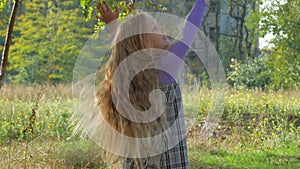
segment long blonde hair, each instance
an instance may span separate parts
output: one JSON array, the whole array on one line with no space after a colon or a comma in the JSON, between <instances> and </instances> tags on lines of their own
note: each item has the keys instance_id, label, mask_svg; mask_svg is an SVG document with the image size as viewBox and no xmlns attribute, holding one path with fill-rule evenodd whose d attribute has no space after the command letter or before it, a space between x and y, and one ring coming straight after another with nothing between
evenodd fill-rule
<instances>
[{"instance_id":1,"label":"long blonde hair","mask_svg":"<svg viewBox=\"0 0 300 169\"><path fill-rule=\"evenodd\" d=\"M150 137L156 134L158 129L165 120L164 115L161 115L157 120L147 123L142 123L134 122L126 118L117 110L116 103L114 103L112 96L112 92L119 92L117 91L113 91L112 86L114 73L124 59L138 51L141 51L147 48L151 48L151 41L148 33L137 33L147 29L147 19L148 15L143 13L139 13L128 19L128 21L120 25L115 37L110 57L106 64L98 73L101 82L96 94L98 107L105 121L114 129L120 133L129 137L140 138ZM136 74L130 83L129 90L130 102L134 108L140 111L144 111L149 109L151 105L149 99L149 95L152 90L159 88L158 75L158 71L154 69L146 69ZM149 54L145 53L145 55L135 59L140 59L141 62L151 62L154 58ZM110 152L105 152L103 157L105 161L111 161L113 156ZM121 70L124 82L128 77L131 70ZM108 142L119 138L114 138L107 135L105 140ZM129 62L127 66L134 70L135 65L133 65ZM142 152L147 150L138 150Z\"/></svg>"}]
</instances>

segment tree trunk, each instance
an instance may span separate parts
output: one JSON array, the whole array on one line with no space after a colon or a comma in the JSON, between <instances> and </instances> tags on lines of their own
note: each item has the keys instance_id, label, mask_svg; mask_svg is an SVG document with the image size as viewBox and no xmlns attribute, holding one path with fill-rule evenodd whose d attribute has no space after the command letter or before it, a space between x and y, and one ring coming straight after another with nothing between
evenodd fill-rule
<instances>
[{"instance_id":1,"label":"tree trunk","mask_svg":"<svg viewBox=\"0 0 300 169\"><path fill-rule=\"evenodd\" d=\"M10 18L8 29L6 36L4 47L2 55L2 58L0 68L0 89L4 83L4 82L6 75L6 68L8 60L8 56L11 39L12 34L15 21L18 7L19 1L20 0L15 0L14 3L11 13Z\"/></svg>"},{"instance_id":2,"label":"tree trunk","mask_svg":"<svg viewBox=\"0 0 300 169\"><path fill-rule=\"evenodd\" d=\"M219 1L216 6L216 10L215 21L216 19L215 30L216 30L214 39L215 41L215 47L217 52L219 52L219 47L220 31L220 20L219 22L220 18L220 13L221 5Z\"/></svg>"}]
</instances>

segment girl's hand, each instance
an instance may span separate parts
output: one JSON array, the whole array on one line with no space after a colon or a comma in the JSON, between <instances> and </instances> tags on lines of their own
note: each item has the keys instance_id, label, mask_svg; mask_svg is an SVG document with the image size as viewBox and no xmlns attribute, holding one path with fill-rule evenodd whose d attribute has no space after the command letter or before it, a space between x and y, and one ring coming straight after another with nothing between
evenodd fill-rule
<instances>
[{"instance_id":1,"label":"girl's hand","mask_svg":"<svg viewBox=\"0 0 300 169\"><path fill-rule=\"evenodd\" d=\"M115 12L113 11L112 10L105 0L104 0L102 4L100 2L97 4L97 8L99 12L101 15L102 16L97 16L95 17L101 21L105 22L107 24L113 21L118 19L119 15L119 9L117 5L115 4L114 3L114 8Z\"/></svg>"}]
</instances>

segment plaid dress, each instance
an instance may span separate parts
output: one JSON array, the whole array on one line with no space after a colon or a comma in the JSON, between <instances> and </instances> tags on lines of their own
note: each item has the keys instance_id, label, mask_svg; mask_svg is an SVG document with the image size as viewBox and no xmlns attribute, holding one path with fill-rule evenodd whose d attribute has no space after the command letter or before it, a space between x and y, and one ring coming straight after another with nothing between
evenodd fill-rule
<instances>
[{"instance_id":1,"label":"plaid dress","mask_svg":"<svg viewBox=\"0 0 300 169\"><path fill-rule=\"evenodd\" d=\"M176 82L169 85L165 85L160 88L164 93L166 97L165 103L165 110L167 121L167 127L171 127L171 135L165 140L165 144L172 144L177 143L175 146L167 150L163 153L156 156L148 157L149 158L137 159L142 167L135 165L133 159L128 158L124 159L122 165L122 169L137 169L141 168L150 169L159 169L157 168L166 169L188 169L188 155L186 137L186 129L184 119L182 99L180 90L179 86ZM164 145L165 147L169 147L168 145ZM159 164L156 163L159 162Z\"/></svg>"}]
</instances>

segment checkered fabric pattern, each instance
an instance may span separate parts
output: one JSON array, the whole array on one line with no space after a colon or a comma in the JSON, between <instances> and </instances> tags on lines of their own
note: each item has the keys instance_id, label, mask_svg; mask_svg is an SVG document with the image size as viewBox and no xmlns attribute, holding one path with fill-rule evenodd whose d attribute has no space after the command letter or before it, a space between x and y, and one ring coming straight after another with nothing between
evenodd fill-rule
<instances>
[{"instance_id":1,"label":"checkered fabric pattern","mask_svg":"<svg viewBox=\"0 0 300 169\"><path fill-rule=\"evenodd\" d=\"M170 130L170 133L165 142L167 144L176 145L163 153L159 155L147 158L138 159L140 166L136 166L132 159L129 158L125 159L122 165L122 169L138 169L142 168L149 169L188 169L188 155L186 137L185 139L186 133L186 129L184 119L182 100L181 93L178 83L174 83L170 85L165 85L160 88L165 94L166 98L165 102L165 106L167 121L167 126ZM166 147L170 147L170 145L163 145Z\"/></svg>"}]
</instances>

